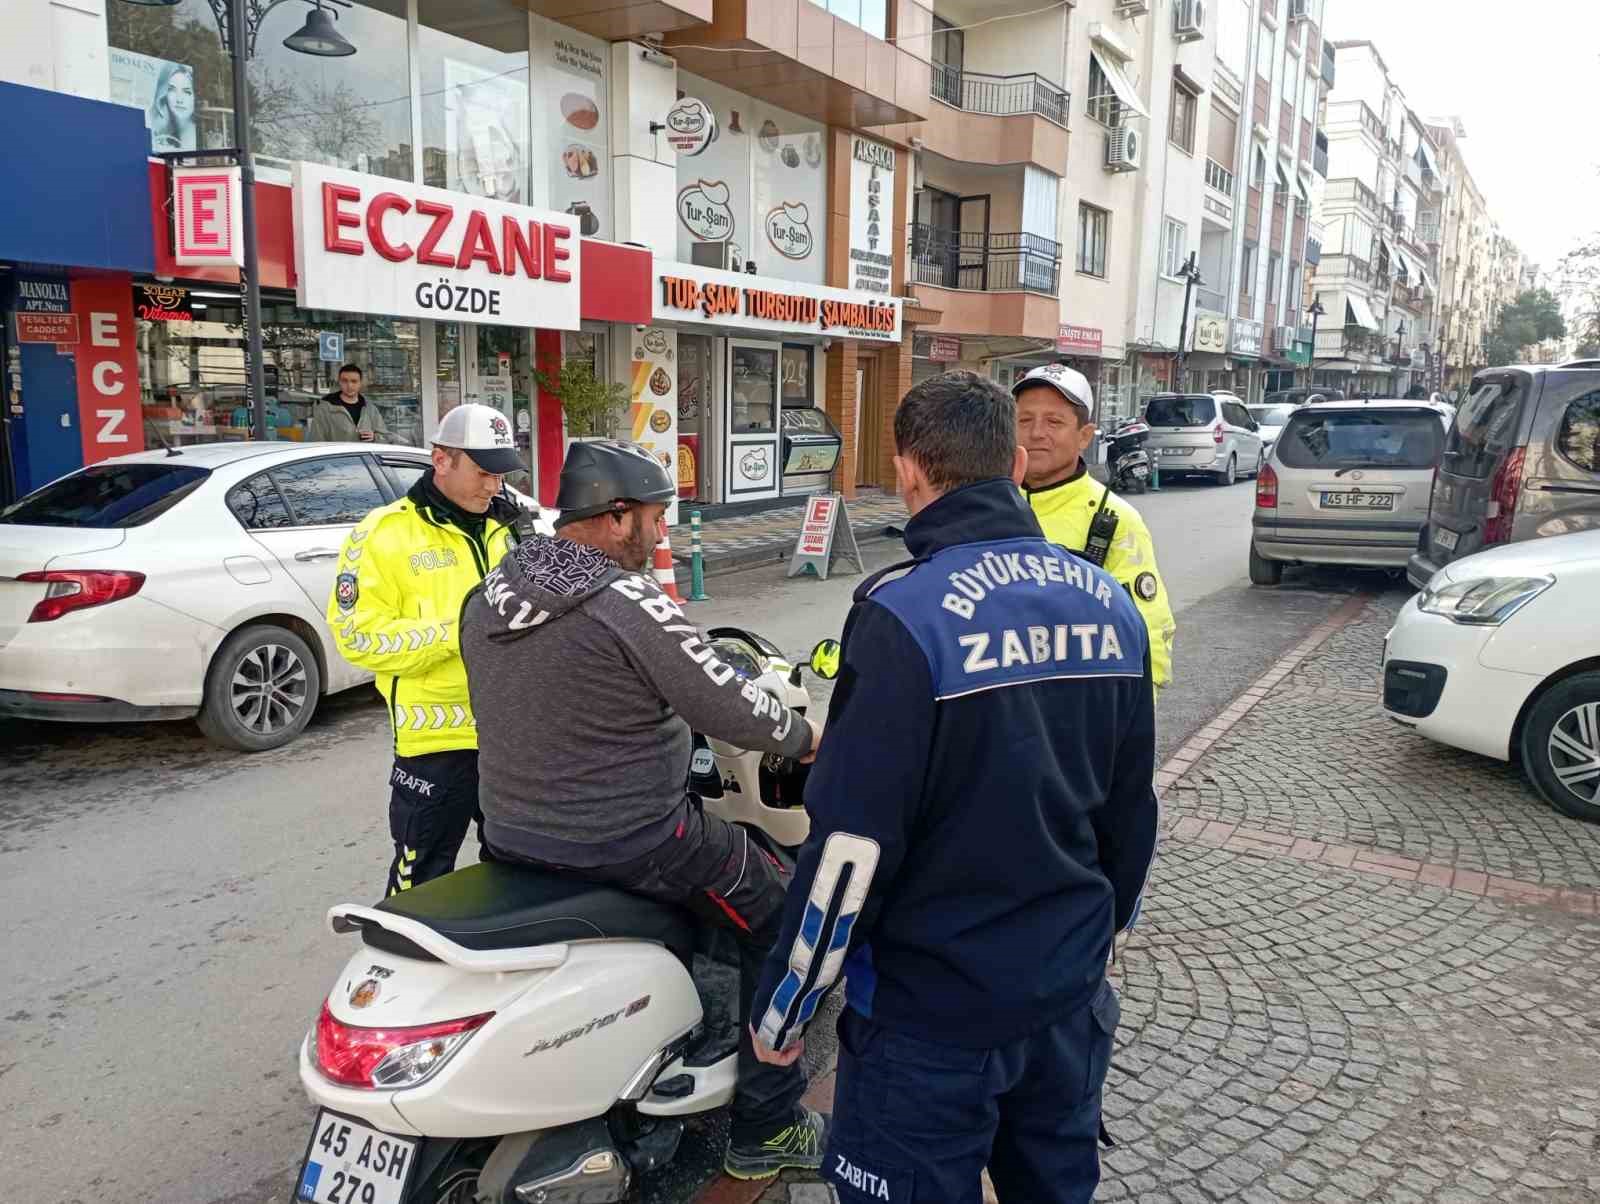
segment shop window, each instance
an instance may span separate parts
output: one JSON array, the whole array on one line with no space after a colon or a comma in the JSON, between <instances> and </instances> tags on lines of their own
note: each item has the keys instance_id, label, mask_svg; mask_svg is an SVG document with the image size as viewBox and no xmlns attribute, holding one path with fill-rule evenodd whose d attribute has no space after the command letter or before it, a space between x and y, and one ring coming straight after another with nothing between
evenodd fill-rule
<instances>
[{"instance_id":1,"label":"shop window","mask_svg":"<svg viewBox=\"0 0 1600 1204\"><path fill-rule=\"evenodd\" d=\"M141 398L148 442L157 447L249 438L252 416L246 401L245 340L238 294L235 290L189 289L177 285L145 284L134 288ZM289 299L271 293L263 298L263 370L269 438L303 439L318 399L337 388L336 372L342 362L353 362L363 369L363 395L381 414L394 442L421 445L419 323L410 320L299 309ZM342 354L338 362L321 359L318 336L324 332L342 335Z\"/></svg>"},{"instance_id":2,"label":"shop window","mask_svg":"<svg viewBox=\"0 0 1600 1204\"><path fill-rule=\"evenodd\" d=\"M784 344L781 358L781 395L783 408L803 408L816 406L813 372L813 347L805 344Z\"/></svg>"},{"instance_id":3,"label":"shop window","mask_svg":"<svg viewBox=\"0 0 1600 1204\"><path fill-rule=\"evenodd\" d=\"M116 1L105 5L108 40L109 99L142 110L155 152L231 146L232 94L230 62L222 47L217 24L207 0L182 0L174 6L151 7ZM256 102L272 108L272 102L261 96ZM291 20L285 9L282 20Z\"/></svg>"},{"instance_id":4,"label":"shop window","mask_svg":"<svg viewBox=\"0 0 1600 1204\"><path fill-rule=\"evenodd\" d=\"M529 71L529 24L526 10L505 0L418 0L423 182L428 185L514 203L530 204ZM594 99L577 94L567 105L567 120L581 122L592 132L600 118Z\"/></svg>"},{"instance_id":5,"label":"shop window","mask_svg":"<svg viewBox=\"0 0 1600 1204\"><path fill-rule=\"evenodd\" d=\"M778 393L779 351L777 347L733 346L730 353L732 414L731 429L733 434L752 434L773 432L776 428L776 413Z\"/></svg>"},{"instance_id":6,"label":"shop window","mask_svg":"<svg viewBox=\"0 0 1600 1204\"><path fill-rule=\"evenodd\" d=\"M295 462L275 468L268 474L288 507L294 526L340 525L357 523L372 510L387 503L365 459L360 456L335 456Z\"/></svg>"}]
</instances>

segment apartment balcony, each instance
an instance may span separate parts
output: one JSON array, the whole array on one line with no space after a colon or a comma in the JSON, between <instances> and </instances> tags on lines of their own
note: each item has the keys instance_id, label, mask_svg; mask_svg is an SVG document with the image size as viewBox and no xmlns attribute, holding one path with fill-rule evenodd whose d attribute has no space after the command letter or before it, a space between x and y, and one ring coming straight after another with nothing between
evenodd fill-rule
<instances>
[{"instance_id":1,"label":"apartment balcony","mask_svg":"<svg viewBox=\"0 0 1600 1204\"><path fill-rule=\"evenodd\" d=\"M950 230L919 222L912 225L911 281L920 304L943 312L942 322L934 330L971 335L1054 339L1059 325L1059 293L1062 244L1033 234Z\"/></svg>"},{"instance_id":2,"label":"apartment balcony","mask_svg":"<svg viewBox=\"0 0 1600 1204\"><path fill-rule=\"evenodd\" d=\"M921 121L935 108L930 97L931 65L926 56L932 33L932 11L914 0L896 0L890 11L889 41L881 40L808 0L714 0L711 24L667 33L662 45L686 71L832 126L863 128ZM569 0L550 0L553 6L564 10Z\"/></svg>"},{"instance_id":3,"label":"apartment balcony","mask_svg":"<svg viewBox=\"0 0 1600 1204\"><path fill-rule=\"evenodd\" d=\"M1324 193L1324 203L1326 211L1335 211L1341 204L1354 205L1364 210L1375 220L1379 219L1381 207L1375 192L1359 179L1347 177L1328 181Z\"/></svg>"},{"instance_id":4,"label":"apartment balcony","mask_svg":"<svg viewBox=\"0 0 1600 1204\"><path fill-rule=\"evenodd\" d=\"M712 22L715 8L714 0L524 0L527 8L598 38L613 41L636 39L644 35L698 29Z\"/></svg>"},{"instance_id":5,"label":"apartment balcony","mask_svg":"<svg viewBox=\"0 0 1600 1204\"><path fill-rule=\"evenodd\" d=\"M1370 285L1374 279L1374 270L1370 261L1353 256L1322 252L1319 276L1347 279Z\"/></svg>"},{"instance_id":6,"label":"apartment balcony","mask_svg":"<svg viewBox=\"0 0 1600 1204\"><path fill-rule=\"evenodd\" d=\"M1224 225L1232 226L1236 180L1234 173L1217 161L1208 158L1205 163L1204 176L1206 191L1203 200L1203 213L1217 218Z\"/></svg>"},{"instance_id":7,"label":"apartment balcony","mask_svg":"<svg viewBox=\"0 0 1600 1204\"><path fill-rule=\"evenodd\" d=\"M1322 48L1321 77L1325 87L1331 91L1334 87L1336 82L1335 59L1333 47L1330 43L1324 42Z\"/></svg>"},{"instance_id":8,"label":"apartment balcony","mask_svg":"<svg viewBox=\"0 0 1600 1204\"><path fill-rule=\"evenodd\" d=\"M1194 294L1197 309L1218 313L1226 313L1226 293L1201 287L1197 287Z\"/></svg>"},{"instance_id":9,"label":"apartment balcony","mask_svg":"<svg viewBox=\"0 0 1600 1204\"><path fill-rule=\"evenodd\" d=\"M1051 81L1034 73L1006 76L967 71L954 66L935 62L931 69L930 104L927 119L880 129L884 137L903 142L920 139L928 151L953 161L993 166L1032 163L1060 177L1066 174L1070 93Z\"/></svg>"},{"instance_id":10,"label":"apartment balcony","mask_svg":"<svg viewBox=\"0 0 1600 1204\"><path fill-rule=\"evenodd\" d=\"M1329 164L1328 139L1323 131L1317 130L1315 137L1315 147L1312 158L1313 170L1326 181L1328 176Z\"/></svg>"}]
</instances>

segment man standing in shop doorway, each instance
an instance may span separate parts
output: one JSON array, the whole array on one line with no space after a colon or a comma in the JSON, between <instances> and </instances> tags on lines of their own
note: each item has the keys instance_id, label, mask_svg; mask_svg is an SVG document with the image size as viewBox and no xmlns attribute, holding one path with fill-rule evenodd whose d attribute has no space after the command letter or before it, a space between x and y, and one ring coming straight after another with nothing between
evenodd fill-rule
<instances>
[{"instance_id":1,"label":"man standing in shop doorway","mask_svg":"<svg viewBox=\"0 0 1600 1204\"><path fill-rule=\"evenodd\" d=\"M377 407L368 401L362 391L363 371L357 364L347 363L338 372L339 389L324 395L314 408L306 440L312 442L335 441L390 442L392 437Z\"/></svg>"}]
</instances>

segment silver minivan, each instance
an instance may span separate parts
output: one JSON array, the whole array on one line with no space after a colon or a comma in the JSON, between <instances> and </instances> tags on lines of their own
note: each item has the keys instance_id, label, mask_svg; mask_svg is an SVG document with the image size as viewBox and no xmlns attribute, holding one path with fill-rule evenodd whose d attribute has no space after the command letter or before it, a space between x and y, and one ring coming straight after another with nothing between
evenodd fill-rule
<instances>
[{"instance_id":1,"label":"silver minivan","mask_svg":"<svg viewBox=\"0 0 1600 1204\"><path fill-rule=\"evenodd\" d=\"M1325 402L1297 409L1289 418L1258 481L1249 558L1250 581L1259 585L1278 585L1287 562L1404 569L1427 519L1434 472L1443 449L1450 416L1446 406L1417 401Z\"/></svg>"},{"instance_id":2,"label":"silver minivan","mask_svg":"<svg viewBox=\"0 0 1600 1204\"><path fill-rule=\"evenodd\" d=\"M1500 544L1600 528L1600 361L1576 361L1558 366L1517 366L1480 371L1450 430L1434 487L1428 523L1408 564L1408 579L1421 590L1437 570L1457 559Z\"/></svg>"},{"instance_id":3,"label":"silver minivan","mask_svg":"<svg viewBox=\"0 0 1600 1204\"><path fill-rule=\"evenodd\" d=\"M1256 475L1266 459L1258 425L1238 398L1228 395L1166 393L1150 397L1143 415L1151 430L1146 442L1153 460L1163 475L1206 474L1220 485L1231 485L1241 476Z\"/></svg>"}]
</instances>

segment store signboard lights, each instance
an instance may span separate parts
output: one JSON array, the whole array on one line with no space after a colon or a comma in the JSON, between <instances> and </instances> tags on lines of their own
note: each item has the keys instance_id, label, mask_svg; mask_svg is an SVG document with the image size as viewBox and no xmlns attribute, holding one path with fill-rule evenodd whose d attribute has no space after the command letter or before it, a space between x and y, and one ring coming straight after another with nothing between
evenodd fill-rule
<instances>
[{"instance_id":1,"label":"store signboard lights","mask_svg":"<svg viewBox=\"0 0 1600 1204\"><path fill-rule=\"evenodd\" d=\"M298 305L307 308L379 313L403 317L461 319L499 325L576 331L580 325L579 219L574 216L301 162L294 166L293 196Z\"/></svg>"},{"instance_id":2,"label":"store signboard lights","mask_svg":"<svg viewBox=\"0 0 1600 1204\"><path fill-rule=\"evenodd\" d=\"M183 266L229 266L239 269L244 264L242 218L241 177L240 168L197 168L175 167L172 171L174 262Z\"/></svg>"},{"instance_id":3,"label":"store signboard lights","mask_svg":"<svg viewBox=\"0 0 1600 1204\"><path fill-rule=\"evenodd\" d=\"M893 344L901 341L901 299L789 281L749 276L677 262L659 270L654 305L658 322L701 322L748 331L852 338Z\"/></svg>"}]
</instances>

